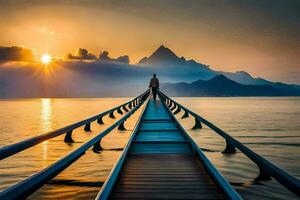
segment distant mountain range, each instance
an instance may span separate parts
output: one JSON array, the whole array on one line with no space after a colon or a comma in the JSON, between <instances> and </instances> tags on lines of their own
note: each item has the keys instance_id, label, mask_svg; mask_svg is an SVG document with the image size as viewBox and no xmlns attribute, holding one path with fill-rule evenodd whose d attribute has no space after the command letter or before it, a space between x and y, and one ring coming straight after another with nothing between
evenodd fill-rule
<instances>
[{"instance_id":1,"label":"distant mountain range","mask_svg":"<svg viewBox=\"0 0 300 200\"><path fill-rule=\"evenodd\" d=\"M87 62L83 61L55 61L52 66L48 66L48 71L46 75L43 66L37 65L33 63L21 64L17 62L9 64L0 64L0 98L35 97L110 97L131 96L136 95L148 88L148 82L153 73L157 73L159 79L162 84L162 88L171 95L182 96L286 96L296 96L300 95L300 86L291 84L277 83L260 78L254 78L246 72L241 71L233 73L212 70L208 65L199 63L194 60L187 60L183 57L179 57L168 48L161 46L148 57L144 57L138 64L134 65L112 61L91 61Z\"/></svg>"},{"instance_id":2,"label":"distant mountain range","mask_svg":"<svg viewBox=\"0 0 300 200\"><path fill-rule=\"evenodd\" d=\"M194 60L187 60L183 57L180 58L173 52L168 48L161 45L157 50L148 57L144 57L139 63L140 64L148 67L157 71L160 75L161 73L164 75L167 73L177 74L175 75L181 77L181 81L191 82L198 80L207 80L217 75L222 74L230 79L242 84L253 85L272 85L276 83L260 78L254 78L248 73L244 71L230 72L216 71L212 69L207 65L199 63Z\"/></svg>"},{"instance_id":3,"label":"distant mountain range","mask_svg":"<svg viewBox=\"0 0 300 200\"><path fill-rule=\"evenodd\" d=\"M206 81L200 80L190 83L174 83L164 84L161 89L169 95L174 96L189 96L193 97L194 96L289 96L300 95L300 90L294 89L287 90L278 88L271 85L243 85L231 80L222 74L216 76L211 79Z\"/></svg>"},{"instance_id":4,"label":"distant mountain range","mask_svg":"<svg viewBox=\"0 0 300 200\"><path fill-rule=\"evenodd\" d=\"M191 60L187 60L183 57L179 58L174 52L162 45L149 57L144 57L139 63L139 64L147 67L160 74L164 80L167 80L171 83L177 82L179 84L166 84L166 86L174 88L175 86L180 87L184 85L194 91L193 94L197 94L199 96L203 95L206 96L212 95L213 96L228 96L232 95L237 96L241 95L244 96L270 96L299 95L300 91L300 86L293 84L286 84L278 82L273 82L260 78L254 78L248 73L244 71L230 72L216 71L212 69L207 65ZM235 92L231 94L228 87L228 94L217 90L217 85L214 87L210 86L213 84L218 84L221 85L224 80L224 85L235 89ZM199 90L209 89L211 92L205 91L207 92L201 91L195 92L195 87ZM193 82L190 84L182 82ZM238 90L245 90L243 91L236 91ZM182 92L177 94L183 94ZM257 92L253 91L257 90ZM258 86L260 87L253 87Z\"/></svg>"}]
</instances>

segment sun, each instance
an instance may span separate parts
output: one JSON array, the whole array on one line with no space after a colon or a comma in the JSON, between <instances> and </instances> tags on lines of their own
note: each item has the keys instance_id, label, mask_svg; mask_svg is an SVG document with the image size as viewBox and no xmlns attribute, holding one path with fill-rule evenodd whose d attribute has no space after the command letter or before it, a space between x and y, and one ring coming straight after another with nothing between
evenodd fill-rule
<instances>
[{"instance_id":1,"label":"sun","mask_svg":"<svg viewBox=\"0 0 300 200\"><path fill-rule=\"evenodd\" d=\"M43 54L41 57L41 59L42 63L46 64L50 63L52 59L50 55L46 54Z\"/></svg>"}]
</instances>

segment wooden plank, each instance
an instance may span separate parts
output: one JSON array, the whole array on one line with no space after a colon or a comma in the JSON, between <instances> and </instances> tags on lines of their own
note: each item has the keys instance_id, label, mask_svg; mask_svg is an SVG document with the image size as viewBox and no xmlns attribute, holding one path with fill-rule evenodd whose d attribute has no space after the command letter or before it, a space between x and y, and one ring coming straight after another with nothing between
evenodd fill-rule
<instances>
[{"instance_id":1,"label":"wooden plank","mask_svg":"<svg viewBox=\"0 0 300 200\"><path fill-rule=\"evenodd\" d=\"M120 183L125 184L136 184L153 185L179 185L177 186L184 185L191 185L200 183L204 184L208 184L208 182L203 180L201 182L201 179L199 178L196 180L189 180L187 179L185 180L169 181L165 179L166 180L156 180L158 181L153 180L151 181L147 180L143 180L143 178L137 178L134 180L125 180L121 179L120 182ZM181 181L180 182L180 183L177 182Z\"/></svg>"},{"instance_id":2,"label":"wooden plank","mask_svg":"<svg viewBox=\"0 0 300 200\"><path fill-rule=\"evenodd\" d=\"M178 129L175 123L174 122L172 123L163 122L161 123L142 123L141 127L140 128L141 131L146 130L164 130L162 131L167 130L165 131L170 130L178 130Z\"/></svg>"},{"instance_id":3,"label":"wooden plank","mask_svg":"<svg viewBox=\"0 0 300 200\"><path fill-rule=\"evenodd\" d=\"M177 177L153 177L155 176L150 177L144 176L134 177L130 177L126 175L126 176L123 177L123 181L128 181L137 182L141 181L142 182L178 182L179 180ZM195 177L181 177L180 179L181 182L199 182L199 179L204 177L202 176L198 177L194 176Z\"/></svg>"},{"instance_id":4,"label":"wooden plank","mask_svg":"<svg viewBox=\"0 0 300 200\"><path fill-rule=\"evenodd\" d=\"M155 169L145 169L147 170L141 169L135 169L129 168L131 169L127 169L126 172L133 172L148 173L153 173L157 171L166 172L170 172L187 173L191 171L193 172L197 170L194 169L183 169L185 168L179 169L166 169L168 168L162 169L157 168ZM199 172L202 173L208 174L205 172Z\"/></svg>"},{"instance_id":5,"label":"wooden plank","mask_svg":"<svg viewBox=\"0 0 300 200\"><path fill-rule=\"evenodd\" d=\"M174 121L170 118L172 117L168 118L162 119L144 119L142 120L144 124L145 123L149 123L164 122L172 122Z\"/></svg>"},{"instance_id":6,"label":"wooden plank","mask_svg":"<svg viewBox=\"0 0 300 200\"><path fill-rule=\"evenodd\" d=\"M162 193L157 193L154 191L147 193L122 193L116 192L112 194L112 198L120 199L121 198L126 198L143 199L147 198L154 199L206 199L204 200L213 199L225 199L223 195L216 193L203 193L200 195L197 193L187 193L184 191L183 190L181 194L168 193L160 194Z\"/></svg>"},{"instance_id":7,"label":"wooden plank","mask_svg":"<svg viewBox=\"0 0 300 200\"><path fill-rule=\"evenodd\" d=\"M195 175L208 174L204 171L200 171L200 172L194 170L186 171L165 171L167 170L163 171L158 170L156 171L144 171L146 172L130 170L126 170L126 175L130 176L131 175L158 175L162 176L167 175Z\"/></svg>"},{"instance_id":8,"label":"wooden plank","mask_svg":"<svg viewBox=\"0 0 300 200\"><path fill-rule=\"evenodd\" d=\"M181 188L181 190L179 190L176 188L155 188L157 189L151 188L120 188L118 189L118 193L150 193L154 191L157 193L163 194L168 193L177 194L181 194L186 192L196 194L213 193L215 192L215 188L213 187L207 188L199 188L198 189L192 188L184 188L186 189Z\"/></svg>"},{"instance_id":9,"label":"wooden plank","mask_svg":"<svg viewBox=\"0 0 300 200\"><path fill-rule=\"evenodd\" d=\"M176 141L184 141L185 139L182 134L178 131L141 131L137 134L136 141L171 141L169 140Z\"/></svg>"},{"instance_id":10,"label":"wooden plank","mask_svg":"<svg viewBox=\"0 0 300 200\"><path fill-rule=\"evenodd\" d=\"M199 178L201 178L205 177L204 174L170 174L167 175L163 174L164 175L158 174L155 175L151 174L146 174L132 175L126 174L126 179L124 180L130 180L130 179L134 180L138 178L145 178L142 180L151 179L153 178L158 181L160 179L166 180L168 181L172 181L170 180L175 179L177 182L180 178L180 180L188 179L190 180L192 179L196 179L198 181Z\"/></svg>"},{"instance_id":11,"label":"wooden plank","mask_svg":"<svg viewBox=\"0 0 300 200\"><path fill-rule=\"evenodd\" d=\"M191 150L191 149L188 143L179 143L175 144L169 143L151 143L145 144L147 143L139 144L141 143L136 143L132 145L131 154L156 154L154 153L161 154L170 154L175 153L188 154L192 153Z\"/></svg>"},{"instance_id":12,"label":"wooden plank","mask_svg":"<svg viewBox=\"0 0 300 200\"><path fill-rule=\"evenodd\" d=\"M177 185L150 185L132 184L120 184L115 188L116 190L124 188L133 189L141 188L142 189L156 189L154 188L163 189L178 189L179 186ZM194 184L192 185L180 185L180 188L188 190L188 189L195 190L204 190L213 188L215 191L215 185L213 184Z\"/></svg>"},{"instance_id":13,"label":"wooden plank","mask_svg":"<svg viewBox=\"0 0 300 200\"><path fill-rule=\"evenodd\" d=\"M180 182L182 181L174 182L137 182L123 181L121 180L117 183L120 185L137 185L151 187L155 186L168 187L173 187L173 186L178 188L179 189L184 186L186 187L201 186L208 186L210 185L216 187L215 183L213 182L208 182L202 181L204 182L199 181L195 183L196 182Z\"/></svg>"},{"instance_id":14,"label":"wooden plank","mask_svg":"<svg viewBox=\"0 0 300 200\"><path fill-rule=\"evenodd\" d=\"M153 154L151 155L139 155L129 156L121 173L118 181L112 193L112 199L171 199L225 199L225 197L221 191L216 185L206 172L203 166L197 160L194 156L190 155L175 154L165 155ZM169 163L173 163L170 167Z\"/></svg>"}]
</instances>

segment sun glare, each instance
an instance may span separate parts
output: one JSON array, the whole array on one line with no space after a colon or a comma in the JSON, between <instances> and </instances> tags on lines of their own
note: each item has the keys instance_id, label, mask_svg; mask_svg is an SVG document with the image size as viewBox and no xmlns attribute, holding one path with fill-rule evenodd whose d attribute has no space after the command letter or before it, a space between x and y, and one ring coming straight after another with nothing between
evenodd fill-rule
<instances>
[{"instance_id":1,"label":"sun glare","mask_svg":"<svg viewBox=\"0 0 300 200\"><path fill-rule=\"evenodd\" d=\"M51 62L51 56L47 54L43 54L41 58L42 63L47 64Z\"/></svg>"}]
</instances>

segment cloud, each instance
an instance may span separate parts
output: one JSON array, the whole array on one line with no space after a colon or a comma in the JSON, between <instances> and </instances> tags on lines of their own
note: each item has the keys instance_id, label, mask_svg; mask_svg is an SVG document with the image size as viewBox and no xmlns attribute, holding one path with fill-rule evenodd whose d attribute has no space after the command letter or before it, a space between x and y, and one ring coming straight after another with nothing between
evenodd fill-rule
<instances>
[{"instance_id":1,"label":"cloud","mask_svg":"<svg viewBox=\"0 0 300 200\"><path fill-rule=\"evenodd\" d=\"M100 52L99 59L99 60L103 60L108 61L112 59L107 55L109 55L108 51L102 51L104 52Z\"/></svg>"},{"instance_id":2,"label":"cloud","mask_svg":"<svg viewBox=\"0 0 300 200\"><path fill-rule=\"evenodd\" d=\"M117 58L113 58L109 57L109 53L108 51L104 51L102 52L101 52L99 56L99 60L101 61L116 62L129 64L130 60L129 61L129 56L127 55L120 56Z\"/></svg>"},{"instance_id":3,"label":"cloud","mask_svg":"<svg viewBox=\"0 0 300 200\"><path fill-rule=\"evenodd\" d=\"M105 97L128 96L132 96L144 91L147 87L149 74L151 75L151 73L142 68L137 68L130 65L125 65L121 63L113 62L82 62L77 61L73 62L67 62L53 63L46 69L44 68L42 63L36 62L37 63L26 62L22 63L12 62L1 64L0 62L0 98L36 97ZM48 70L47 76L45 76L45 70Z\"/></svg>"},{"instance_id":4,"label":"cloud","mask_svg":"<svg viewBox=\"0 0 300 200\"><path fill-rule=\"evenodd\" d=\"M68 53L66 56L66 59L73 60L95 60L107 62L115 62L129 64L130 60L129 61L129 56L127 55L120 56L116 58L111 58L108 51L104 51L100 52L98 59L94 54L87 52L89 51L83 48L78 48L75 54Z\"/></svg>"},{"instance_id":5,"label":"cloud","mask_svg":"<svg viewBox=\"0 0 300 200\"><path fill-rule=\"evenodd\" d=\"M96 60L97 58L96 56L91 53L88 52L88 50L82 48L78 48L76 53L74 54L76 55L74 55L70 53L68 53L66 57L68 58L66 59L72 59L87 60Z\"/></svg>"},{"instance_id":6,"label":"cloud","mask_svg":"<svg viewBox=\"0 0 300 200\"><path fill-rule=\"evenodd\" d=\"M34 52L32 49L28 49L23 47L16 46L6 47L0 46L0 61L26 61L31 62L35 61L36 57Z\"/></svg>"},{"instance_id":7,"label":"cloud","mask_svg":"<svg viewBox=\"0 0 300 200\"><path fill-rule=\"evenodd\" d=\"M117 62L125 63L129 64L129 56L127 55L123 55L125 56L121 56L116 59Z\"/></svg>"}]
</instances>

